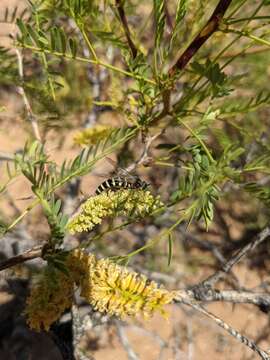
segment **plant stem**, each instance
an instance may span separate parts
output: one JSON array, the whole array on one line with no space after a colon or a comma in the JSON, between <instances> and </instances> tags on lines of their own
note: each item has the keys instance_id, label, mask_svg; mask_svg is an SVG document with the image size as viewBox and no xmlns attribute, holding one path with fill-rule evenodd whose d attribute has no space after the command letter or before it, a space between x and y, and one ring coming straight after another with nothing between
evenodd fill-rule
<instances>
[{"instance_id":1,"label":"plant stem","mask_svg":"<svg viewBox=\"0 0 270 360\"><path fill-rule=\"evenodd\" d=\"M224 22L229 25L232 24L233 24L245 21L260 20L266 19L267 20L269 19L270 21L270 16L257 16L253 17L248 17L236 19L226 20L225 18Z\"/></svg>"},{"instance_id":2,"label":"plant stem","mask_svg":"<svg viewBox=\"0 0 270 360\"><path fill-rule=\"evenodd\" d=\"M205 151L208 157L211 162L215 162L215 161L210 153L208 149L204 143L198 135L194 132L192 128L179 118L177 118L177 119L192 135L201 145Z\"/></svg>"},{"instance_id":3,"label":"plant stem","mask_svg":"<svg viewBox=\"0 0 270 360\"><path fill-rule=\"evenodd\" d=\"M200 48L208 39L213 33L217 31L226 11L231 4L232 0L220 0L217 5L212 15L206 24L195 38L188 47L182 54L171 68L169 71L170 76L172 76L178 71L183 70L191 59L197 53Z\"/></svg>"},{"instance_id":4,"label":"plant stem","mask_svg":"<svg viewBox=\"0 0 270 360\"><path fill-rule=\"evenodd\" d=\"M118 11L119 17L123 27L128 44L132 54L133 59L135 59L137 55L137 49L133 41L132 40L130 31L127 20L126 15L124 10L123 5L124 2L120 0L116 0L116 6Z\"/></svg>"},{"instance_id":5,"label":"plant stem","mask_svg":"<svg viewBox=\"0 0 270 360\"><path fill-rule=\"evenodd\" d=\"M86 63L89 63L102 66L113 71L121 74L138 80L142 80L150 84L155 85L157 84L154 80L146 78L140 75L134 74L132 73L104 62L100 60L98 61L86 58L80 57L74 57L70 54L63 54L63 53L46 49L40 48L26 44L18 44L18 48L19 47L31 50L34 52L42 53L42 52L53 55L59 57L68 59L72 59L78 61Z\"/></svg>"},{"instance_id":6,"label":"plant stem","mask_svg":"<svg viewBox=\"0 0 270 360\"><path fill-rule=\"evenodd\" d=\"M89 38L86 33L84 27L80 27L77 25L79 28L87 45L87 46L93 57L95 62L97 63L95 64L99 64L100 62L92 45L89 39Z\"/></svg>"},{"instance_id":7,"label":"plant stem","mask_svg":"<svg viewBox=\"0 0 270 360\"><path fill-rule=\"evenodd\" d=\"M266 45L266 46L270 47L270 42L261 38L258 37L250 34L249 32L245 31L240 31L232 29L227 29L222 32L227 33L233 33L238 34L242 36L246 37L260 44Z\"/></svg>"}]
</instances>

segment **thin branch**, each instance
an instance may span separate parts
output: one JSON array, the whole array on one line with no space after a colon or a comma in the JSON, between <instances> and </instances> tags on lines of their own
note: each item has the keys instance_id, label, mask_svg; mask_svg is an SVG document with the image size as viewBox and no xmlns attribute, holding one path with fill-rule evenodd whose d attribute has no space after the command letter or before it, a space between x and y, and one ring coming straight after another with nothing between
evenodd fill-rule
<instances>
[{"instance_id":1,"label":"thin branch","mask_svg":"<svg viewBox=\"0 0 270 360\"><path fill-rule=\"evenodd\" d=\"M123 328L123 326L119 320L115 320L114 324L115 323L118 335L120 341L127 353L128 357L129 360L139 360L139 358L135 351L132 348L127 337L125 332Z\"/></svg>"},{"instance_id":2,"label":"thin branch","mask_svg":"<svg viewBox=\"0 0 270 360\"><path fill-rule=\"evenodd\" d=\"M218 326L222 328L231 335L237 340L248 347L259 355L262 359L266 360L270 360L270 355L265 351L263 350L247 337L243 335L239 332L233 328L221 319L215 315L208 311L198 304L197 304L191 303L193 304L188 304L196 310L202 313L213 320Z\"/></svg>"},{"instance_id":3,"label":"thin branch","mask_svg":"<svg viewBox=\"0 0 270 360\"><path fill-rule=\"evenodd\" d=\"M159 114L151 120L151 124L153 127L153 124L164 118L166 116L170 114L171 102L171 90L169 89L165 89L162 93L163 107L161 111L161 112L157 113Z\"/></svg>"},{"instance_id":4,"label":"thin branch","mask_svg":"<svg viewBox=\"0 0 270 360\"><path fill-rule=\"evenodd\" d=\"M72 322L72 338L73 342L72 346L74 355L77 360L95 360L93 356L88 354L89 355L85 355L83 350L81 350L79 346L81 338L84 335L85 331L85 326L86 322L84 320L80 315L78 306L74 303L72 306L71 310ZM87 315L86 318L87 320Z\"/></svg>"},{"instance_id":5,"label":"thin branch","mask_svg":"<svg viewBox=\"0 0 270 360\"><path fill-rule=\"evenodd\" d=\"M194 91L195 91L196 86L199 84L203 77L203 75L201 75L193 84L187 94L180 99L179 101L174 104L173 108L176 112L178 108L179 110L179 105L181 108L183 103L184 105L187 98L188 99L190 95ZM213 62L215 62L222 57L225 52L231 47L238 42L242 35L238 35L231 41L214 57ZM229 58L221 67L221 71L222 70L228 66L233 60L237 58L237 56ZM263 2L261 2L257 7L255 10L251 15L251 17L256 16L256 15L262 7L263 6ZM209 80L205 80L196 90L196 92L199 92L208 84ZM237 11L243 6L243 2L242 2L233 10ZM242 28L243 31L249 23L251 21L247 21L247 22ZM229 16L228 18L229 18L236 12L233 11Z\"/></svg>"},{"instance_id":6,"label":"thin branch","mask_svg":"<svg viewBox=\"0 0 270 360\"><path fill-rule=\"evenodd\" d=\"M131 40L131 35L127 20L125 12L123 6L123 0L116 0L116 6L118 11L119 17L123 27L128 44L132 54L133 59L135 59L137 55L138 52L136 47L132 39Z\"/></svg>"},{"instance_id":7,"label":"thin branch","mask_svg":"<svg viewBox=\"0 0 270 360\"><path fill-rule=\"evenodd\" d=\"M177 120L179 123L183 125L200 144L204 150L208 158L211 163L215 163L215 161L207 147L202 139L188 124L179 117L178 116Z\"/></svg>"},{"instance_id":8,"label":"thin branch","mask_svg":"<svg viewBox=\"0 0 270 360\"><path fill-rule=\"evenodd\" d=\"M270 294L266 293L255 293L247 291L222 290L224 291L215 291L215 295L213 299L213 301L222 301L234 303L243 303L247 304L247 303L256 305L264 307L270 308Z\"/></svg>"},{"instance_id":9,"label":"thin branch","mask_svg":"<svg viewBox=\"0 0 270 360\"><path fill-rule=\"evenodd\" d=\"M219 326L240 342L242 343L258 354L261 358L265 360L269 360L270 359L270 355L259 347L251 340L237 331L221 319L215 315L205 309L198 303L190 299L190 297L184 292L178 292L174 299L180 303L190 306L196 310L210 318Z\"/></svg>"},{"instance_id":10,"label":"thin branch","mask_svg":"<svg viewBox=\"0 0 270 360\"><path fill-rule=\"evenodd\" d=\"M5 153L7 152L0 151L0 161L14 161L14 154L10 153Z\"/></svg>"},{"instance_id":11,"label":"thin branch","mask_svg":"<svg viewBox=\"0 0 270 360\"><path fill-rule=\"evenodd\" d=\"M266 324L263 328L260 328L259 333L260 334L257 334L255 341L257 344L264 340L267 341L268 341L269 332L269 328L270 322L268 317L268 320ZM245 360L254 360L250 357L247 359Z\"/></svg>"},{"instance_id":12,"label":"thin branch","mask_svg":"<svg viewBox=\"0 0 270 360\"><path fill-rule=\"evenodd\" d=\"M206 42L211 35L218 30L226 11L231 4L232 0L220 0L214 11L212 15L206 24L184 52L182 54L173 66L170 68L169 73L170 78L173 78L176 72L183 70L191 59L198 51L202 45ZM152 124L157 122L169 114L170 110L170 90L168 89L164 91L163 100L164 106L161 112L152 120Z\"/></svg>"},{"instance_id":13,"label":"thin branch","mask_svg":"<svg viewBox=\"0 0 270 360\"><path fill-rule=\"evenodd\" d=\"M176 72L184 69L193 56L197 53L200 48L208 39L213 33L217 31L226 11L231 4L232 0L220 0L212 15L206 24L200 32L191 43L188 47L182 54L176 62L169 71L170 76L173 76Z\"/></svg>"},{"instance_id":14,"label":"thin branch","mask_svg":"<svg viewBox=\"0 0 270 360\"><path fill-rule=\"evenodd\" d=\"M222 31L225 33L232 33L237 34L241 36L246 37L261 45L265 45L269 47L270 47L270 42L262 38L255 36L251 34L247 31L240 30L236 30L231 28L226 28L228 29Z\"/></svg>"},{"instance_id":15,"label":"thin branch","mask_svg":"<svg viewBox=\"0 0 270 360\"><path fill-rule=\"evenodd\" d=\"M150 84L155 85L157 83L153 80L137 74L134 74L130 72L99 60L99 61L78 56L74 57L73 56L72 54L63 53L56 51L51 51L51 50L25 44L19 44L17 45L23 48L32 50L34 52L40 53L44 52L44 53L53 55L57 57L64 58L72 60L80 61L81 62L94 64L98 66L102 66L110 70L121 74L135 79L142 80Z\"/></svg>"},{"instance_id":16,"label":"thin branch","mask_svg":"<svg viewBox=\"0 0 270 360\"><path fill-rule=\"evenodd\" d=\"M28 119L32 127L34 135L37 140L41 142L41 137L39 129L37 120L33 112L25 92L23 85L24 81L23 62L22 56L20 50L16 48L15 48L18 64L18 70L21 83L21 84L22 85L17 87L18 93L22 96L26 111L27 115L27 119Z\"/></svg>"},{"instance_id":17,"label":"thin branch","mask_svg":"<svg viewBox=\"0 0 270 360\"><path fill-rule=\"evenodd\" d=\"M164 130L163 130L152 136L147 137L144 148L140 157L137 161L129 166L126 170L126 171L130 172L134 170L140 165L145 163L149 157L149 155L148 153L151 145L153 141L157 138L162 134Z\"/></svg>"},{"instance_id":18,"label":"thin branch","mask_svg":"<svg viewBox=\"0 0 270 360\"><path fill-rule=\"evenodd\" d=\"M256 305L265 309L270 308L270 294L265 292L263 293L255 293L250 291L228 290L222 290L208 289L201 295L192 289L185 290L180 290L180 295L184 293L192 300L207 302L223 301L235 304L239 303L246 304L251 304Z\"/></svg>"},{"instance_id":19,"label":"thin branch","mask_svg":"<svg viewBox=\"0 0 270 360\"><path fill-rule=\"evenodd\" d=\"M94 49L90 40L85 31L84 27L80 27L77 23L77 25L81 32L86 43L89 50L93 57L94 61L97 61L95 62L99 63L99 60Z\"/></svg>"},{"instance_id":20,"label":"thin branch","mask_svg":"<svg viewBox=\"0 0 270 360\"><path fill-rule=\"evenodd\" d=\"M163 339L157 332L148 330L138 324L128 324L128 328L131 330L138 331L136 332L141 332L141 335L145 337L151 337L161 348L165 348L168 347L168 342Z\"/></svg>"},{"instance_id":21,"label":"thin branch","mask_svg":"<svg viewBox=\"0 0 270 360\"><path fill-rule=\"evenodd\" d=\"M42 250L43 246L36 246L21 254L5 260L0 262L0 271L25 262L36 258L40 258L42 255Z\"/></svg>"},{"instance_id":22,"label":"thin branch","mask_svg":"<svg viewBox=\"0 0 270 360\"><path fill-rule=\"evenodd\" d=\"M184 245L188 247L191 243L197 247L202 250L210 251L216 259L217 259L219 263L224 264L226 261L226 259L218 248L218 245L212 242L213 241L208 241L195 236L192 234L186 231L180 225L179 230L180 232L183 237Z\"/></svg>"},{"instance_id":23,"label":"thin branch","mask_svg":"<svg viewBox=\"0 0 270 360\"><path fill-rule=\"evenodd\" d=\"M238 57L243 57L247 56L261 53L265 52L270 51L270 49L269 47L263 48L265 47L259 47L257 48L253 48L248 51L245 51L249 49L248 48L243 51L245 52L229 52L223 55L222 54L222 59L229 58L229 59L233 58L237 56Z\"/></svg>"},{"instance_id":24,"label":"thin branch","mask_svg":"<svg viewBox=\"0 0 270 360\"><path fill-rule=\"evenodd\" d=\"M224 264L221 269L203 281L200 285L200 286L205 287L211 287L224 277L231 269L233 266L241 260L243 256L247 255L247 253L252 251L253 250L260 244L270 236L270 226L268 226L257 235L254 240L249 243L241 249Z\"/></svg>"}]
</instances>

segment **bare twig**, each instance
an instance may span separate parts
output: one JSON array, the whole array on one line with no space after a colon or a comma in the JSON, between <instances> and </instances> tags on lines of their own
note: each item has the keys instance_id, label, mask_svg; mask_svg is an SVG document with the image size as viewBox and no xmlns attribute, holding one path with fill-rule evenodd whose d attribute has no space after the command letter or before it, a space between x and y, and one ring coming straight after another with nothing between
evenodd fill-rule
<instances>
[{"instance_id":1,"label":"bare twig","mask_svg":"<svg viewBox=\"0 0 270 360\"><path fill-rule=\"evenodd\" d=\"M223 290L225 291L220 291L216 292L216 300L221 301L223 301L235 303L248 303L256 305L265 307L270 308L270 294L266 293L254 293L247 291L243 291Z\"/></svg>"},{"instance_id":2,"label":"bare twig","mask_svg":"<svg viewBox=\"0 0 270 360\"><path fill-rule=\"evenodd\" d=\"M255 343L232 328L222 320L206 310L194 300L207 301L207 302L214 301L226 301L234 303L249 303L254 304L263 308L269 309L270 303L270 294L264 293L255 293L244 291L218 291L211 288L214 284L230 271L234 264L240 261L242 257L252 250L267 238L270 236L270 227L266 227L263 231L260 232L254 240L240 250L228 261L223 265L222 269L214 274L197 286L196 286L189 290L183 290L178 292L175 298L175 300L188 305L201 312L216 322L221 327L238 340L253 350L263 359L270 359L270 355L258 347Z\"/></svg>"},{"instance_id":3,"label":"bare twig","mask_svg":"<svg viewBox=\"0 0 270 360\"><path fill-rule=\"evenodd\" d=\"M14 161L14 154L8 153L1 151L0 152L0 161Z\"/></svg>"},{"instance_id":4,"label":"bare twig","mask_svg":"<svg viewBox=\"0 0 270 360\"><path fill-rule=\"evenodd\" d=\"M206 302L222 301L226 302L235 303L233 304L239 303L252 304L263 307L270 308L270 294L265 292L263 293L254 293L250 291L230 290L221 290L223 291L212 289L211 288L202 294L194 291L194 289L184 290L180 290L181 294L185 292L191 299Z\"/></svg>"},{"instance_id":5,"label":"bare twig","mask_svg":"<svg viewBox=\"0 0 270 360\"><path fill-rule=\"evenodd\" d=\"M227 52L227 53L222 55L223 60L224 59L228 58L229 59L233 58L237 56L244 57L251 55L252 55L265 52L270 51L270 49L269 47L263 48L265 47L259 47L257 48L253 48L248 51L240 52L240 54L238 50L238 52Z\"/></svg>"},{"instance_id":6,"label":"bare twig","mask_svg":"<svg viewBox=\"0 0 270 360\"><path fill-rule=\"evenodd\" d=\"M0 263L0 271L22 263L36 258L40 258L42 255L42 250L43 246L36 246L21 254L5 260L1 262Z\"/></svg>"},{"instance_id":7,"label":"bare twig","mask_svg":"<svg viewBox=\"0 0 270 360\"><path fill-rule=\"evenodd\" d=\"M76 359L79 360L94 360L94 356L85 355L83 351L80 349L79 344L80 340L83 335L85 331L85 321L83 321L80 315L78 307L76 304L73 304L71 309L72 321L72 325L73 345L73 351Z\"/></svg>"},{"instance_id":8,"label":"bare twig","mask_svg":"<svg viewBox=\"0 0 270 360\"><path fill-rule=\"evenodd\" d=\"M184 238L184 240L187 240L185 245L189 246L190 242L191 243L196 246L200 249L203 250L210 251L215 258L216 258L220 265L224 265L226 263L226 259L223 255L221 251L219 250L218 245L213 242L205 240L195 236L192 234L182 229L182 227L179 227L179 231L180 231ZM237 277L233 271L231 270L230 272L231 276L229 280L233 282L238 286L239 286L239 281Z\"/></svg>"},{"instance_id":9,"label":"bare twig","mask_svg":"<svg viewBox=\"0 0 270 360\"><path fill-rule=\"evenodd\" d=\"M162 132L158 132L158 133L152 136L147 137L147 139L146 139L143 151L140 157L136 162L132 164L126 169L128 172L132 172L134 170L140 165L144 163L148 158L149 157L148 153L151 145L154 140L161 135L163 131Z\"/></svg>"},{"instance_id":10,"label":"bare twig","mask_svg":"<svg viewBox=\"0 0 270 360\"><path fill-rule=\"evenodd\" d=\"M136 325L132 324L133 325L128 325L129 329L132 330L136 331L141 332L141 333L144 337L146 336L150 337L157 343L158 343L161 348L163 348L168 347L168 343L164 340L163 340L159 334L153 331L148 330L137 324Z\"/></svg>"},{"instance_id":11,"label":"bare twig","mask_svg":"<svg viewBox=\"0 0 270 360\"><path fill-rule=\"evenodd\" d=\"M182 54L171 68L170 67L169 73L171 80L170 88L163 90L163 103L164 105L162 110L157 116L152 119L151 124L153 124L157 122L166 116L170 114L170 89L174 84L174 75L178 72L184 69L189 62L192 58L198 51L202 45L206 42L211 35L218 30L220 23L221 23L226 11L231 4L232 0L220 0L214 11L212 15L206 24L184 52Z\"/></svg>"},{"instance_id":12,"label":"bare twig","mask_svg":"<svg viewBox=\"0 0 270 360\"><path fill-rule=\"evenodd\" d=\"M251 340L237 331L221 319L219 318L215 315L208 311L204 309L201 305L192 303L193 304L188 304L192 307L198 311L202 313L213 320L216 324L222 328L240 342L242 343L258 354L261 358L265 360L269 360L270 359L270 355L259 347Z\"/></svg>"},{"instance_id":13,"label":"bare twig","mask_svg":"<svg viewBox=\"0 0 270 360\"><path fill-rule=\"evenodd\" d=\"M173 76L176 72L184 69L193 56L197 53L200 48L208 39L213 33L217 31L226 11L231 4L232 0L220 0L214 11L212 15L206 24L200 32L191 43L188 47L182 54L176 62L171 68L169 72L170 76Z\"/></svg>"},{"instance_id":14,"label":"bare twig","mask_svg":"<svg viewBox=\"0 0 270 360\"><path fill-rule=\"evenodd\" d=\"M137 55L138 52L136 47L132 39L131 40L131 35L127 20L125 12L123 6L123 0L116 0L116 6L118 11L119 17L123 27L128 44L132 54L133 59L135 59Z\"/></svg>"},{"instance_id":15,"label":"bare twig","mask_svg":"<svg viewBox=\"0 0 270 360\"><path fill-rule=\"evenodd\" d=\"M84 332L84 327L80 317L79 310L77 306L78 305L74 303L71 308L72 327L73 339L73 347L75 352L80 340L80 338Z\"/></svg>"},{"instance_id":16,"label":"bare twig","mask_svg":"<svg viewBox=\"0 0 270 360\"><path fill-rule=\"evenodd\" d=\"M270 322L269 317L268 320L265 326L259 330L259 334L256 336L256 340L255 341L257 344L264 340L267 341L268 339L269 334ZM246 360L254 360L251 357L247 359L243 359Z\"/></svg>"},{"instance_id":17,"label":"bare twig","mask_svg":"<svg viewBox=\"0 0 270 360\"><path fill-rule=\"evenodd\" d=\"M243 256L247 255L247 253L253 250L260 244L270 236L270 226L268 226L257 235L254 240L249 243L241 249L233 256L232 255L231 259L224 264L221 269L203 281L200 285L200 286L207 287L211 287L224 277L231 269L234 265L240 261Z\"/></svg>"},{"instance_id":18,"label":"bare twig","mask_svg":"<svg viewBox=\"0 0 270 360\"><path fill-rule=\"evenodd\" d=\"M222 328L240 342L247 346L259 355L262 359L266 360L270 360L270 355L259 347L251 340L234 329L220 318L203 308L200 304L195 301L191 300L189 296L185 293L178 292L177 296L176 294L175 300L183 304L190 306L201 313L202 313L213 320L216 324Z\"/></svg>"},{"instance_id":19,"label":"bare twig","mask_svg":"<svg viewBox=\"0 0 270 360\"><path fill-rule=\"evenodd\" d=\"M163 108L160 113L159 112L157 116L152 119L151 124L152 125L160 120L166 116L169 115L171 106L171 91L170 89L166 89L162 92Z\"/></svg>"},{"instance_id":20,"label":"bare twig","mask_svg":"<svg viewBox=\"0 0 270 360\"><path fill-rule=\"evenodd\" d=\"M115 320L115 323L114 321L117 330L118 336L120 341L127 353L128 357L129 360L139 360L139 358L138 356L132 348L126 335L124 330L123 326L119 320Z\"/></svg>"},{"instance_id":21,"label":"bare twig","mask_svg":"<svg viewBox=\"0 0 270 360\"><path fill-rule=\"evenodd\" d=\"M183 229L183 226L179 226L179 228L178 228L186 243L188 245L191 243L196 245L199 249L204 250L210 251L217 260L222 264L223 264L227 261L226 260L218 248L218 246L214 243L201 238L197 237Z\"/></svg>"},{"instance_id":22,"label":"bare twig","mask_svg":"<svg viewBox=\"0 0 270 360\"><path fill-rule=\"evenodd\" d=\"M23 65L23 61L22 56L20 50L16 48L15 51L17 56L18 66L18 70L21 83L21 84L22 85L17 87L18 93L22 96L27 114L28 119L31 124L35 138L39 141L41 142L41 137L39 129L37 120L33 112L27 97L23 86L24 80Z\"/></svg>"}]
</instances>

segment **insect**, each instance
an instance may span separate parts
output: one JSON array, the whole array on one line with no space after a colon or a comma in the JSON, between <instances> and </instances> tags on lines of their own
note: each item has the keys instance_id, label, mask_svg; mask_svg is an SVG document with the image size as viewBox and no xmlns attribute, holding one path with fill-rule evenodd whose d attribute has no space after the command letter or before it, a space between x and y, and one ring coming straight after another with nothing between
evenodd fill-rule
<instances>
[{"instance_id":1,"label":"insect","mask_svg":"<svg viewBox=\"0 0 270 360\"><path fill-rule=\"evenodd\" d=\"M119 177L116 177L110 178L101 183L96 190L96 194L99 195L100 193L109 189L113 190L113 191L121 189L145 189L150 185L138 177L134 177L134 180L129 179L131 178L117 176Z\"/></svg>"},{"instance_id":2,"label":"insect","mask_svg":"<svg viewBox=\"0 0 270 360\"><path fill-rule=\"evenodd\" d=\"M142 189L142 190L146 189L149 185L149 184L142 180L137 176L134 176L130 174L127 170L119 168L118 174L120 175L108 179L104 181L100 184L96 190L96 194L98 195L104 191L109 190L115 191L121 189ZM106 159L111 161L112 163L112 160L108 158Z\"/></svg>"}]
</instances>

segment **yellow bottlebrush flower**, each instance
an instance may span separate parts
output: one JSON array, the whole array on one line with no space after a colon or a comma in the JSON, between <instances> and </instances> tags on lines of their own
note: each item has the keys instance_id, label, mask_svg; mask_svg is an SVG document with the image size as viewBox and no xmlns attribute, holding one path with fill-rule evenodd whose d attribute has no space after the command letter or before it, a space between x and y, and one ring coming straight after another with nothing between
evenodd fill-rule
<instances>
[{"instance_id":1,"label":"yellow bottlebrush flower","mask_svg":"<svg viewBox=\"0 0 270 360\"><path fill-rule=\"evenodd\" d=\"M47 267L36 285L34 285L27 300L26 305L25 313L27 317L27 322L31 329L38 331L43 330L48 331L52 323L59 319L64 310L70 307L72 303L73 293L73 279L66 274L58 270Z\"/></svg>"},{"instance_id":2,"label":"yellow bottlebrush flower","mask_svg":"<svg viewBox=\"0 0 270 360\"><path fill-rule=\"evenodd\" d=\"M76 261L77 258L85 272L78 284L81 286L81 296L85 298L96 310L121 317L128 316L134 316L140 313L145 317L150 317L155 311L159 311L163 314L165 314L163 306L171 302L174 297L174 292L170 292L158 286L154 281L150 281L144 276L116 264L108 259L96 260L93 255L86 254L81 251L76 250L73 254L71 264Z\"/></svg>"},{"instance_id":3,"label":"yellow bottlebrush flower","mask_svg":"<svg viewBox=\"0 0 270 360\"><path fill-rule=\"evenodd\" d=\"M51 325L61 316L65 309L70 308L72 304L74 283L81 288L81 296L85 298L93 307L96 310L120 317L142 315L147 318L151 316L154 312L158 311L165 315L163 306L171 302L175 296L174 291L170 292L165 289L158 286L154 281L150 281L144 276L116 264L108 259L97 260L94 255L85 253L83 250L76 249L70 253L65 262L68 274L54 268L47 267L38 282L32 289L30 295L27 300L26 313L28 326L37 331L44 330L48 331Z\"/></svg>"},{"instance_id":4,"label":"yellow bottlebrush flower","mask_svg":"<svg viewBox=\"0 0 270 360\"><path fill-rule=\"evenodd\" d=\"M79 249L74 249L69 255L66 262L66 265L74 282L77 285L81 287L84 291L88 292L89 283L88 279L89 275L92 270L92 269L96 264L96 259L94 255L86 253L87 252L82 251Z\"/></svg>"},{"instance_id":5,"label":"yellow bottlebrush flower","mask_svg":"<svg viewBox=\"0 0 270 360\"><path fill-rule=\"evenodd\" d=\"M124 216L137 218L144 217L163 205L159 197L154 197L149 191L129 189L114 191L110 190L89 198L81 207L80 211L68 222L68 230L73 234L77 232L89 231L94 228L94 226L101 223L103 219L109 217Z\"/></svg>"},{"instance_id":6,"label":"yellow bottlebrush flower","mask_svg":"<svg viewBox=\"0 0 270 360\"><path fill-rule=\"evenodd\" d=\"M75 144L84 145L94 145L98 143L100 141L108 137L110 134L114 129L113 127L105 125L97 125L90 128L85 129L79 132L75 135L73 140Z\"/></svg>"}]
</instances>

